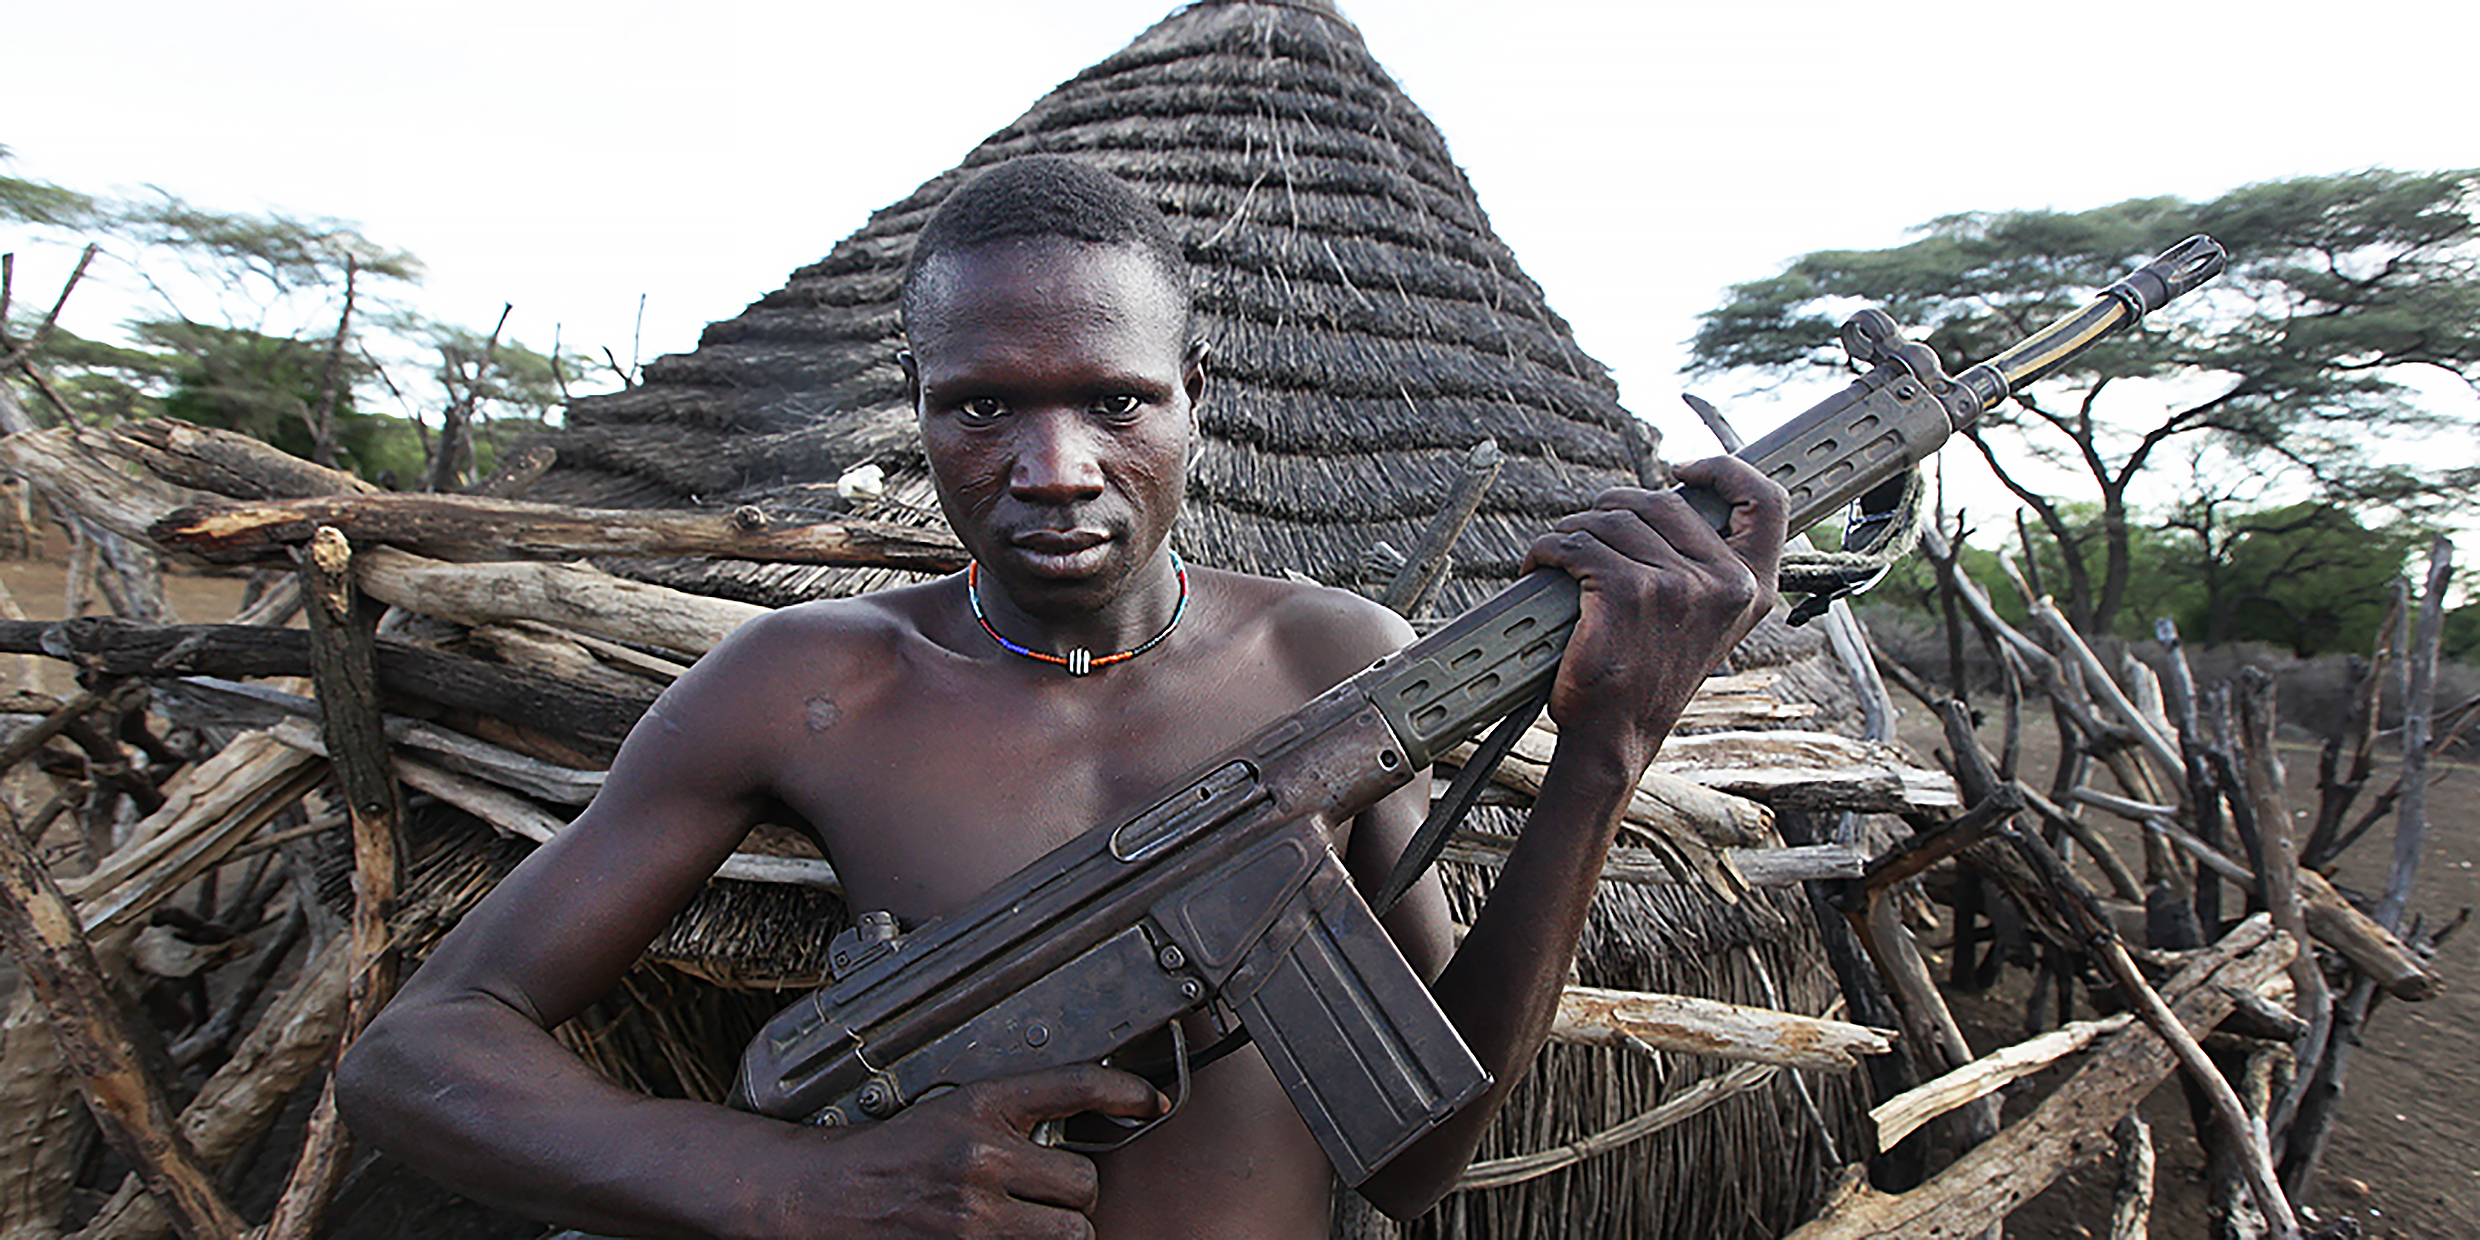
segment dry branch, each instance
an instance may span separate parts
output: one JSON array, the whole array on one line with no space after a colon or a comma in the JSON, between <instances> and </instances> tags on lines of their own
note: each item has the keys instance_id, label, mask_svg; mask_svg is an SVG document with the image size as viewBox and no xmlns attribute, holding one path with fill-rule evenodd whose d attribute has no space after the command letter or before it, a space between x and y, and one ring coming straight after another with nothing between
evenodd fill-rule
<instances>
[{"instance_id":1,"label":"dry branch","mask_svg":"<svg viewBox=\"0 0 2480 1240\"><path fill-rule=\"evenodd\" d=\"M2033 1111L1990 1141L1968 1152L1916 1189L1894 1196L1860 1187L1793 1234L1791 1240L1855 1240L1862 1237L1966 1236L1985 1230L2097 1149L2112 1125L2146 1096L2175 1065L2169 1051L2148 1028L2131 1027L2114 1035L2071 1077ZM2279 977L2296 948L2261 915L2242 923L2180 972L2163 990L2182 1025L2193 1033L2208 1030L2231 1008L2233 992L2260 990Z\"/></svg>"},{"instance_id":2,"label":"dry branch","mask_svg":"<svg viewBox=\"0 0 2480 1240\"><path fill-rule=\"evenodd\" d=\"M324 776L324 772L309 758L260 734L241 737L196 767L172 788L164 806L133 827L131 842L104 859L93 871L59 884L78 904L83 927L93 933L135 921L225 855Z\"/></svg>"},{"instance_id":3,"label":"dry branch","mask_svg":"<svg viewBox=\"0 0 2480 1240\"><path fill-rule=\"evenodd\" d=\"M1942 773L1916 768L1887 746L1826 733L1784 730L1779 731L1706 733L1669 738L1651 770L1774 806L1814 811L1895 812L1958 808L1961 804L1952 780Z\"/></svg>"},{"instance_id":4,"label":"dry branch","mask_svg":"<svg viewBox=\"0 0 2480 1240\"><path fill-rule=\"evenodd\" d=\"M1983 1097L2017 1079L2040 1070L2080 1050L2100 1036L2120 1030L2134 1020L2130 1014L2122 1013L2097 1020L2077 1021L1991 1053L1875 1106L1869 1114L1877 1126L1878 1150L1888 1150L1923 1123L1974 1099Z\"/></svg>"},{"instance_id":5,"label":"dry branch","mask_svg":"<svg viewBox=\"0 0 2480 1240\"><path fill-rule=\"evenodd\" d=\"M106 438L94 441L98 448L135 462L167 482L235 500L276 500L338 494L376 495L381 489L349 472L325 467L292 455L247 435L166 418L115 425Z\"/></svg>"},{"instance_id":6,"label":"dry branch","mask_svg":"<svg viewBox=\"0 0 2480 1240\"><path fill-rule=\"evenodd\" d=\"M0 472L22 475L69 513L122 537L144 541L152 524L181 506L206 498L147 477L138 477L110 461L111 437L99 430L64 427L29 432L0 439Z\"/></svg>"},{"instance_id":7,"label":"dry branch","mask_svg":"<svg viewBox=\"0 0 2480 1240\"><path fill-rule=\"evenodd\" d=\"M238 1154L279 1118L296 1088L331 1061L344 1014L347 983L347 948L340 937L305 962L289 988L272 1003L253 1029L181 1113L181 1127L204 1163L219 1166ZM133 1178L126 1182L80 1234L79 1240L160 1240L171 1232L171 1224L151 1195L144 1193Z\"/></svg>"},{"instance_id":8,"label":"dry branch","mask_svg":"<svg viewBox=\"0 0 2480 1240\"><path fill-rule=\"evenodd\" d=\"M108 674L140 676L205 676L227 678L306 675L310 667L310 638L304 630L246 625L147 626L107 617L91 617L54 624L0 621L0 652L40 653ZM627 697L524 669L383 639L375 650L381 685L392 694L501 718L524 727L615 747L654 697L655 687L645 684L640 697Z\"/></svg>"},{"instance_id":9,"label":"dry branch","mask_svg":"<svg viewBox=\"0 0 2480 1240\"><path fill-rule=\"evenodd\" d=\"M2349 903L2323 876L2312 870L2300 869L2296 877L2305 923L2316 940L2334 948L2391 995L2404 1000L2424 1000L2435 996L2443 985L2418 956L2380 922Z\"/></svg>"},{"instance_id":10,"label":"dry branch","mask_svg":"<svg viewBox=\"0 0 2480 1240\"><path fill-rule=\"evenodd\" d=\"M25 983L45 1006L64 1062L109 1140L131 1163L189 1240L240 1240L247 1229L180 1130L163 1088L138 1057L137 1046L72 908L10 821L0 824L0 927Z\"/></svg>"},{"instance_id":11,"label":"dry branch","mask_svg":"<svg viewBox=\"0 0 2480 1240\"><path fill-rule=\"evenodd\" d=\"M411 789L427 793L472 814L502 832L539 843L548 841L568 824L528 799L480 781L461 776L400 754L393 759L393 773ZM715 878L840 890L840 882L829 863L820 859L735 853L716 871ZM324 744L315 728L300 720L288 720L269 729L277 740L308 753L324 753Z\"/></svg>"},{"instance_id":12,"label":"dry branch","mask_svg":"<svg viewBox=\"0 0 2480 1240\"><path fill-rule=\"evenodd\" d=\"M582 509L552 504L452 494L319 495L292 500L210 501L182 507L151 526L155 541L217 563L279 562L318 525L335 527L360 546L388 545L443 560L572 558L593 555L684 556L949 572L962 568L967 556L948 531L856 518L784 526L752 506L725 512Z\"/></svg>"},{"instance_id":13,"label":"dry branch","mask_svg":"<svg viewBox=\"0 0 2480 1240\"><path fill-rule=\"evenodd\" d=\"M1893 1048L1894 1031L1689 996L1620 991L1569 985L1562 994L1551 1036L1556 1041L1656 1052L1665 1051L1815 1070L1843 1072L1857 1066L1860 1056L1889 1053Z\"/></svg>"},{"instance_id":14,"label":"dry branch","mask_svg":"<svg viewBox=\"0 0 2480 1240\"><path fill-rule=\"evenodd\" d=\"M380 546L357 558L361 588L374 597L403 609L469 625L529 619L627 644L647 646L693 656L705 653L741 624L766 613L767 608L629 580L586 567L529 563L451 564Z\"/></svg>"}]
</instances>

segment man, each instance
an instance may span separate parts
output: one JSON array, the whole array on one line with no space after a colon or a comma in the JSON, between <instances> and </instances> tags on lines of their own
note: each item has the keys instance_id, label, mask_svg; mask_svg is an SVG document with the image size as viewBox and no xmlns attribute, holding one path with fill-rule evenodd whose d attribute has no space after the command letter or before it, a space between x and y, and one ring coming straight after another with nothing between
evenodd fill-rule
<instances>
[{"instance_id":1,"label":"man","mask_svg":"<svg viewBox=\"0 0 2480 1240\"><path fill-rule=\"evenodd\" d=\"M358 1131L443 1181L510 1209L604 1233L719 1236L1324 1236L1331 1169L1254 1048L1201 1069L1181 1112L1122 1150L1090 1158L1033 1143L1037 1123L1085 1111L1149 1119L1168 1104L1140 1078L1090 1065L961 1088L862 1129L811 1129L695 1103L644 1098L602 1083L545 1034L608 989L757 820L790 818L812 829L858 909L890 909L907 927L942 914L1408 640L1402 620L1353 594L1182 565L1168 547L1196 447L1205 349L1193 340L1184 260L1157 212L1113 178L1062 158L1000 164L951 196L922 232L904 284L905 374L944 511L976 563L972 572L917 586L788 608L747 624L666 692L626 742L600 795L570 829L535 853L446 939L343 1065L338 1099ZM1630 791L1698 682L1769 605L1783 522L1781 492L1738 461L1682 467L1734 506L1727 541L1673 495L1615 491L1538 541L1529 562L1576 575L1585 606L1549 706L1563 737L1527 831L1459 949L1432 878L1386 919L1389 931L1498 1084L1363 1187L1384 1210L1414 1215L1451 1188L1486 1123L1544 1041L1605 854ZM1419 782L1363 814L1332 842L1366 892L1381 881L1426 807Z\"/></svg>"}]
</instances>

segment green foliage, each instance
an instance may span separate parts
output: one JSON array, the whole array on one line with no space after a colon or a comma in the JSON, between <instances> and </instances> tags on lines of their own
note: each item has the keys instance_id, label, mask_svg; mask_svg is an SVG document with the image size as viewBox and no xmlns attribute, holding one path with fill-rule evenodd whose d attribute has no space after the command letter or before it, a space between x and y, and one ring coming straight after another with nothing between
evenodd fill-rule
<instances>
[{"instance_id":1,"label":"green foliage","mask_svg":"<svg viewBox=\"0 0 2480 1240\"><path fill-rule=\"evenodd\" d=\"M121 344L84 338L56 326L38 342L30 357L74 417L95 423L165 414L248 434L295 454L357 470L366 477L410 487L423 480L433 440L416 420L370 411L362 397L374 384L404 400L406 385L388 377L379 358L440 357L427 371L447 407L430 411L474 427L456 438L458 459L492 466L504 445L549 423L565 400L564 382L584 372L581 357L558 359L403 312L388 302L390 290L418 279L422 268L412 256L374 243L348 224L316 217L215 211L163 193L127 200L96 197L37 181L0 177L0 219L102 243L165 300L203 288L213 313L175 313L128 323ZM12 339L31 340L37 323L22 319L9 325Z\"/></svg>"},{"instance_id":2,"label":"green foliage","mask_svg":"<svg viewBox=\"0 0 2480 1240\"><path fill-rule=\"evenodd\" d=\"M325 388L330 342L292 338L178 320L158 320L131 325L134 336L161 349L169 367L170 391L156 404L160 413L195 423L237 431L299 456L310 457L314 445L310 420ZM371 369L350 354L339 359L341 384L332 413L342 464L374 479L392 470L402 479L417 476L424 455L418 435L404 419L362 412L355 407L351 387Z\"/></svg>"},{"instance_id":3,"label":"green foliage","mask_svg":"<svg viewBox=\"0 0 2480 1240\"><path fill-rule=\"evenodd\" d=\"M2232 522L2233 535L2217 555L2195 555L2191 573L2173 559L2163 565L2175 576L2191 581L2192 601L2177 613L2182 631L2212 644L2236 640L2284 646L2302 658L2329 652L2365 652L2373 649L2388 608L2390 584L2403 572L2413 548L2425 542L2423 533L2407 527L2370 530L2344 508L2318 503L2302 503L2244 515ZM2190 555L2203 548L2190 538Z\"/></svg>"},{"instance_id":4,"label":"green foliage","mask_svg":"<svg viewBox=\"0 0 2480 1240\"><path fill-rule=\"evenodd\" d=\"M2446 659L2465 663L2480 662L2480 601L2448 610L2443 619L2441 656Z\"/></svg>"},{"instance_id":5,"label":"green foliage","mask_svg":"<svg viewBox=\"0 0 2480 1240\"><path fill-rule=\"evenodd\" d=\"M2007 448L1978 433L1974 442L2051 538L2065 548L2053 588L2080 624L2109 629L2131 600L2140 536L2130 491L2171 441L2205 444L2217 459L2281 473L2294 491L2330 504L2377 505L2391 518L2437 520L2468 510L2480 468L2443 460L2411 467L2371 457L2371 431L2429 433L2465 452L2476 428L2452 424L2402 383L2408 367L2435 367L2480 385L2480 169L2415 174L2377 170L2251 185L2200 205L2169 197L2132 200L2083 212L1979 212L1933 220L1912 243L1886 250L1819 252L1795 260L1780 275L1734 287L1724 304L1705 315L1692 347L1698 371L1750 368L1778 374L1845 363L1832 344L1840 315L1862 298L1879 304L1954 366L1985 358L2065 312L2182 235L2206 231L2231 251L2230 270L2206 289L2075 360L2053 383L2036 386L1983 420ZM2026 454L2084 475L2100 508L2089 523L2021 480ZM2136 379L2185 381L2148 390L2160 403L2148 412L2105 414L2096 397L2112 384Z\"/></svg>"}]
</instances>

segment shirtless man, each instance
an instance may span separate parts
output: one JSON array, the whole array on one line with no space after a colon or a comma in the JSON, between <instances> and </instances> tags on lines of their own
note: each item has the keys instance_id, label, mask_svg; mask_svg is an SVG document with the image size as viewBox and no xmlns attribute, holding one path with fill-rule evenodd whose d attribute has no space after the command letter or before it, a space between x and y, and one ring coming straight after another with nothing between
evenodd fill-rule
<instances>
[{"instance_id":1,"label":"shirtless man","mask_svg":"<svg viewBox=\"0 0 2480 1240\"><path fill-rule=\"evenodd\" d=\"M1154 208L1111 177L1061 158L1005 163L953 194L921 234L904 291L907 384L946 516L979 566L976 574L777 611L745 625L666 692L625 743L600 794L571 828L536 852L446 938L342 1065L338 1100L356 1131L442 1181L503 1208L605 1234L674 1236L1321 1237L1329 1230L1331 1168L1253 1047L1200 1070L1182 1111L1123 1150L1090 1158L1032 1143L1036 1123L1084 1111L1151 1118L1167 1103L1138 1077L1087 1065L976 1085L931 1098L873 1127L817 1130L700 1103L646 1098L602 1082L545 1033L608 990L758 820L803 822L836 865L853 908L893 910L907 927L943 913L1410 639L1402 619L1350 593L1177 564L1166 546L1183 498L1205 378L1180 250ZM1742 464L1724 459L1679 469L1733 504L1732 536L1716 536L1675 495L1615 490L1535 543L1528 563L1575 575L1584 607L1549 706L1563 738L1530 823L1460 949L1434 877L1398 904L1386 927L1498 1084L1362 1188L1389 1214L1416 1215L1451 1188L1486 1124L1545 1040L1604 858L1630 791L1699 681L1769 606L1784 517L1781 491ZM1425 780L1367 811L1332 842L1366 892L1380 883L1426 808ZM1059 662L1095 651L1083 676Z\"/></svg>"}]
</instances>

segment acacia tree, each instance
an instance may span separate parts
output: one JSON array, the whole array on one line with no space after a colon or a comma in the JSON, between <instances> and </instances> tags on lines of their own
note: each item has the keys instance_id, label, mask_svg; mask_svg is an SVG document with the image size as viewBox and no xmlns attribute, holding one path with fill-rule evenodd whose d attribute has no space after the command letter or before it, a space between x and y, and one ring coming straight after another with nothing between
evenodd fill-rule
<instances>
[{"instance_id":1,"label":"acacia tree","mask_svg":"<svg viewBox=\"0 0 2480 1240\"><path fill-rule=\"evenodd\" d=\"M391 305L392 289L417 281L421 267L412 256L377 245L347 224L310 217L213 211L160 192L132 199L98 197L37 181L0 177L0 221L25 225L35 233L103 247L163 311L124 323L120 342L88 339L46 321L37 330L0 330L0 356L61 416L93 422L166 414L248 434L319 463L352 468L375 480L453 488L479 456L486 464L505 438L543 425L566 399L566 381L583 374L583 357L543 355L495 332L489 338ZM395 393L407 416L379 414L356 399L363 388ZM436 394L408 394L424 385L399 381L417 373L437 386ZM427 403L443 425L434 440L419 409Z\"/></svg>"},{"instance_id":2,"label":"acacia tree","mask_svg":"<svg viewBox=\"0 0 2480 1240\"><path fill-rule=\"evenodd\" d=\"M1969 432L1973 444L2061 549L2060 589L2072 618L2089 632L2110 629L2128 596L2137 493L2170 444L2185 441L2244 462L2278 464L2308 499L2406 519L2433 519L2467 508L2480 468L2429 461L2414 469L2369 452L2371 431L2430 435L2463 454L2475 428L2421 400L2405 382L2412 368L2434 368L2480 388L2480 168L2428 173L2373 171L2259 183L2201 204L2163 196L2087 210L1964 213L1930 222L1912 243L1884 250L1812 252L1768 279L1737 285L1699 325L1690 370L1708 373L1747 367L1778 375L1846 363L1830 346L1840 310L1859 298L1877 303L1956 366L1988 356L2071 308L2185 234L2209 232L2231 252L2230 270L2206 289L2081 356L2063 373L2018 395ZM2029 458L2078 474L2088 494L2052 495L2035 486ZM2144 386L2144 400L2102 402L2104 392L2138 379L2174 381ZM2090 502L2098 518L2079 522L2070 504Z\"/></svg>"}]
</instances>

